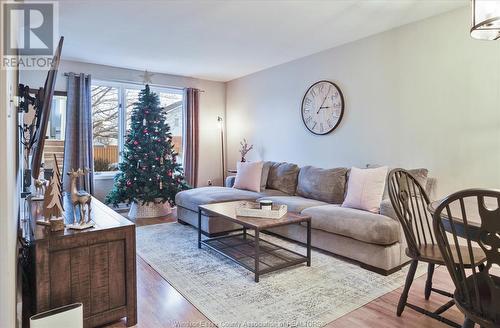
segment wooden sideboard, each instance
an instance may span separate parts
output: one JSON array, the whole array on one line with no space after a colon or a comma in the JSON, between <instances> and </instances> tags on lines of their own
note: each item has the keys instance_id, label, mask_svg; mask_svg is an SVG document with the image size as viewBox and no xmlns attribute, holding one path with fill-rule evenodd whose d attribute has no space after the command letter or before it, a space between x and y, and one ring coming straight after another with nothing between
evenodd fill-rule
<instances>
[{"instance_id":1,"label":"wooden sideboard","mask_svg":"<svg viewBox=\"0 0 500 328\"><path fill-rule=\"evenodd\" d=\"M137 324L135 228L134 224L94 198L92 198L92 217L96 224L93 228L81 231L67 229L57 232L51 232L49 227L36 224L35 220L40 219L43 201L31 201L27 209L32 211L31 218L21 223L20 239L23 246L21 259L23 275L23 326L26 326L29 316L44 311L76 302L83 302L84 327L94 327L126 317L127 327ZM67 223L72 220L71 206L65 198L65 214Z\"/></svg>"}]
</instances>

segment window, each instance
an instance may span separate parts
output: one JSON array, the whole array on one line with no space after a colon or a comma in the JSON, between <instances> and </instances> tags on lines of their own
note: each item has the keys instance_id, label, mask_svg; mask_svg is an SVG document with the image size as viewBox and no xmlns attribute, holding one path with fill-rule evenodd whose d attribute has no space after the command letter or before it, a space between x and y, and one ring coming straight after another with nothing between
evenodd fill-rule
<instances>
[{"instance_id":1,"label":"window","mask_svg":"<svg viewBox=\"0 0 500 328\"><path fill-rule=\"evenodd\" d=\"M51 111L47 133L47 140L64 140L66 116L66 96L58 95L54 95L53 97Z\"/></svg>"},{"instance_id":2,"label":"window","mask_svg":"<svg viewBox=\"0 0 500 328\"><path fill-rule=\"evenodd\" d=\"M44 152L44 168L55 169L54 154L56 157L59 165L59 169L62 169L64 153L64 144L66 120L66 102L67 98L61 93L53 96L51 111L46 134L47 140L45 141Z\"/></svg>"},{"instance_id":3,"label":"window","mask_svg":"<svg viewBox=\"0 0 500 328\"><path fill-rule=\"evenodd\" d=\"M124 137L128 128L130 127L130 116L135 104L138 100L139 92L143 89L143 85L100 81L94 81L92 87L92 100L93 122L94 144L94 171L103 173L117 170L120 159L120 154L123 149ZM165 112L167 122L170 126L173 138L174 147L177 153L179 153L178 162L182 164L183 100L183 95L182 90L170 88L156 87L151 87L152 91L158 94L160 101L160 105Z\"/></svg>"},{"instance_id":4,"label":"window","mask_svg":"<svg viewBox=\"0 0 500 328\"><path fill-rule=\"evenodd\" d=\"M126 89L125 91L126 111L126 129L127 131L130 127L130 122L131 114L133 109L134 103L138 101L139 97L139 94L140 90L134 89Z\"/></svg>"},{"instance_id":5,"label":"window","mask_svg":"<svg viewBox=\"0 0 500 328\"><path fill-rule=\"evenodd\" d=\"M159 92L160 104L163 108L165 112L166 116L166 121L170 128L173 138L173 142L175 151L179 154L178 159L178 163L182 163L182 147L183 117L182 119L183 111L183 94L179 93Z\"/></svg>"},{"instance_id":6,"label":"window","mask_svg":"<svg viewBox=\"0 0 500 328\"><path fill-rule=\"evenodd\" d=\"M118 169L119 153L119 109L120 105L119 96L119 89L116 87L100 85L92 85L91 89L92 107L93 139L94 167L95 172L113 171Z\"/></svg>"}]
</instances>

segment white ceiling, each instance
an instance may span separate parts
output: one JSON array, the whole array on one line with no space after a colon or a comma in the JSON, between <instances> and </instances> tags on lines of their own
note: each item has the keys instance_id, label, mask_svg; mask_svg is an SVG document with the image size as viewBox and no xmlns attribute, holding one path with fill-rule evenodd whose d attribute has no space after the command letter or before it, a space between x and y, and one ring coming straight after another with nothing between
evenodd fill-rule
<instances>
[{"instance_id":1,"label":"white ceiling","mask_svg":"<svg viewBox=\"0 0 500 328\"><path fill-rule=\"evenodd\" d=\"M344 0L319 1L311 0L226 1L204 0L193 1L127 0L91 0L79 1L60 1L60 33L65 36L63 59L73 60L136 69L188 76L219 81L227 81L374 34L402 25L455 9L468 4L467 0Z\"/></svg>"}]
</instances>

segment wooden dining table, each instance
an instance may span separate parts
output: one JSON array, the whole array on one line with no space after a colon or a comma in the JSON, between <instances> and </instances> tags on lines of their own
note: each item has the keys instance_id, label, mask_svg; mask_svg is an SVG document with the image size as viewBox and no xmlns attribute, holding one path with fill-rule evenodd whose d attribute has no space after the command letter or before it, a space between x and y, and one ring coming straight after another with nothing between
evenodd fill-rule
<instances>
[{"instance_id":1,"label":"wooden dining table","mask_svg":"<svg viewBox=\"0 0 500 328\"><path fill-rule=\"evenodd\" d=\"M464 238L467 236L466 229L467 229L470 239L474 241L479 241L479 236L481 224L481 218L479 212L478 199L475 197L468 197L464 199L464 206L466 210L467 223L467 227L466 227L462 218L460 203L457 201L450 204L450 211L453 222L454 223L457 235ZM441 217L443 221L443 225L446 231L450 232L452 231L450 219L445 208L441 213ZM485 198L484 202L487 208L496 208L499 206L496 199L490 198ZM428 205L428 209L433 216L442 200L439 200L432 202Z\"/></svg>"}]
</instances>

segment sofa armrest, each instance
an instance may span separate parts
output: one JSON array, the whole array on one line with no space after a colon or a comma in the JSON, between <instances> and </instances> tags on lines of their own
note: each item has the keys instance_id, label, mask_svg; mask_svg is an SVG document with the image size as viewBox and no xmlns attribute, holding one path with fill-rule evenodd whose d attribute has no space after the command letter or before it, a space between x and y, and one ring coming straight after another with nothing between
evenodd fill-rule
<instances>
[{"instance_id":1,"label":"sofa armrest","mask_svg":"<svg viewBox=\"0 0 500 328\"><path fill-rule=\"evenodd\" d=\"M389 198L385 198L387 199L383 199L380 205L380 214L391 218L398 221L398 219L395 211Z\"/></svg>"},{"instance_id":2,"label":"sofa armrest","mask_svg":"<svg viewBox=\"0 0 500 328\"><path fill-rule=\"evenodd\" d=\"M383 199L380 205L380 214L391 218L395 220L399 223L399 220L393 207L390 198L385 198L387 199ZM401 224L399 224L400 230L399 242L401 243L401 247L400 252L401 259L400 262L403 263L407 262L411 259L406 255L405 249L406 251L407 244L406 237L404 233L404 229L402 228Z\"/></svg>"},{"instance_id":3,"label":"sofa armrest","mask_svg":"<svg viewBox=\"0 0 500 328\"><path fill-rule=\"evenodd\" d=\"M232 187L234 186L235 178L237 176L228 176L227 178L226 176L225 187L233 188Z\"/></svg>"},{"instance_id":4,"label":"sofa armrest","mask_svg":"<svg viewBox=\"0 0 500 328\"><path fill-rule=\"evenodd\" d=\"M425 187L426 191L427 194L431 201L436 199L436 191L437 179L432 177L428 177L427 182Z\"/></svg>"}]
</instances>

